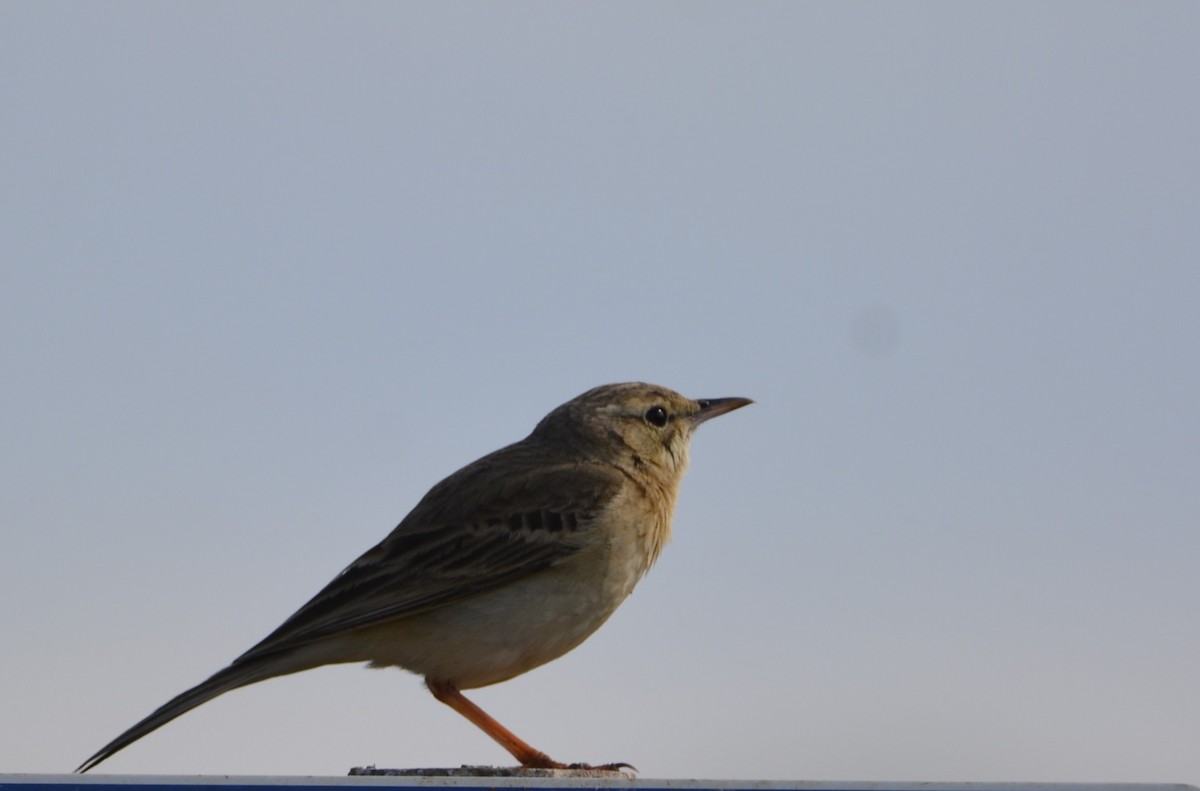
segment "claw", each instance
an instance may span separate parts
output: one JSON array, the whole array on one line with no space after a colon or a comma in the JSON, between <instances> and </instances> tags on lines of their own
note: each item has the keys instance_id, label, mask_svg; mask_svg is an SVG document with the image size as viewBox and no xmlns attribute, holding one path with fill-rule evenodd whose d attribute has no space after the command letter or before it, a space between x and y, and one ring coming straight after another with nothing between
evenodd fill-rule
<instances>
[{"instance_id":1,"label":"claw","mask_svg":"<svg viewBox=\"0 0 1200 791\"><path fill-rule=\"evenodd\" d=\"M635 766L626 762L616 762L599 765L593 765L585 763L574 763L568 764L562 767L568 769L590 770L597 771L619 771L627 769L635 773L639 771Z\"/></svg>"}]
</instances>

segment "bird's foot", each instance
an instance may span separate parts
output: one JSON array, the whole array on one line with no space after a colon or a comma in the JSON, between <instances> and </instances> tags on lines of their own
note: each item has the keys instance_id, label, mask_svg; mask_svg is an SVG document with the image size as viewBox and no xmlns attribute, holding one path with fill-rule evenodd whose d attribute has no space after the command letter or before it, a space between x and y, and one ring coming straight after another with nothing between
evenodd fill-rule
<instances>
[{"instance_id":1,"label":"bird's foot","mask_svg":"<svg viewBox=\"0 0 1200 791\"><path fill-rule=\"evenodd\" d=\"M562 768L599 771L618 771L629 770L635 773L639 772L636 767L626 762L617 762L598 765L593 765L585 763L574 763L568 764Z\"/></svg>"},{"instance_id":2,"label":"bird's foot","mask_svg":"<svg viewBox=\"0 0 1200 791\"><path fill-rule=\"evenodd\" d=\"M556 761L540 751L534 756L529 756L521 762L524 768L573 770L588 771L615 771L630 770L634 772L638 771L633 765L625 762L618 762L595 765L581 762L565 763Z\"/></svg>"}]
</instances>

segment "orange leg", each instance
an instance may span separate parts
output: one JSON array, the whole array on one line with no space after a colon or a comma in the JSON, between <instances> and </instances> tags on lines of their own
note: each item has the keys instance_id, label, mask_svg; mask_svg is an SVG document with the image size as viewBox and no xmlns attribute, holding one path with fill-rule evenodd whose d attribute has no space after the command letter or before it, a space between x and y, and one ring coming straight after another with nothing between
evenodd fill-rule
<instances>
[{"instance_id":1,"label":"orange leg","mask_svg":"<svg viewBox=\"0 0 1200 791\"><path fill-rule=\"evenodd\" d=\"M519 761L522 767L548 769L593 769L613 771L636 768L627 763L612 763L596 766L580 763L565 764L555 761L519 738L463 695L453 683L437 681L427 677L424 682L436 699L449 706L472 722L502 746Z\"/></svg>"},{"instance_id":2,"label":"orange leg","mask_svg":"<svg viewBox=\"0 0 1200 791\"><path fill-rule=\"evenodd\" d=\"M454 684L426 678L424 683L437 700L449 706L469 720L506 749L523 767L534 768L568 768L565 764L559 763L522 740L475 704L465 697Z\"/></svg>"}]
</instances>

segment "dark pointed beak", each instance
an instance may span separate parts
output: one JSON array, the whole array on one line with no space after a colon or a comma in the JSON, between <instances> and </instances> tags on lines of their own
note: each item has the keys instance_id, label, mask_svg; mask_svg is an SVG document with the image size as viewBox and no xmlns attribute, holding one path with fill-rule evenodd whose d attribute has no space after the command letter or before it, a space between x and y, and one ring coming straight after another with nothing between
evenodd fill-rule
<instances>
[{"instance_id":1,"label":"dark pointed beak","mask_svg":"<svg viewBox=\"0 0 1200 791\"><path fill-rule=\"evenodd\" d=\"M691 421L694 427L712 418L753 403L751 399L736 397L705 399L696 399L701 408L691 416Z\"/></svg>"}]
</instances>

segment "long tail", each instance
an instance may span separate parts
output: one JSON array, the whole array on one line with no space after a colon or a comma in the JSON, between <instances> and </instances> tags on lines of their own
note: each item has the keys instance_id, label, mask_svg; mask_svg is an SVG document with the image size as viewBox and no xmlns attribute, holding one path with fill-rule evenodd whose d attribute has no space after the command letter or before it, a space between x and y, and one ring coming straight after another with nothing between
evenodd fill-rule
<instances>
[{"instance_id":1,"label":"long tail","mask_svg":"<svg viewBox=\"0 0 1200 791\"><path fill-rule=\"evenodd\" d=\"M81 764L75 771L81 773L86 772L132 743L183 714L225 692L294 670L280 670L277 662L268 661L236 663L218 672L200 684L178 695L114 739Z\"/></svg>"}]
</instances>

